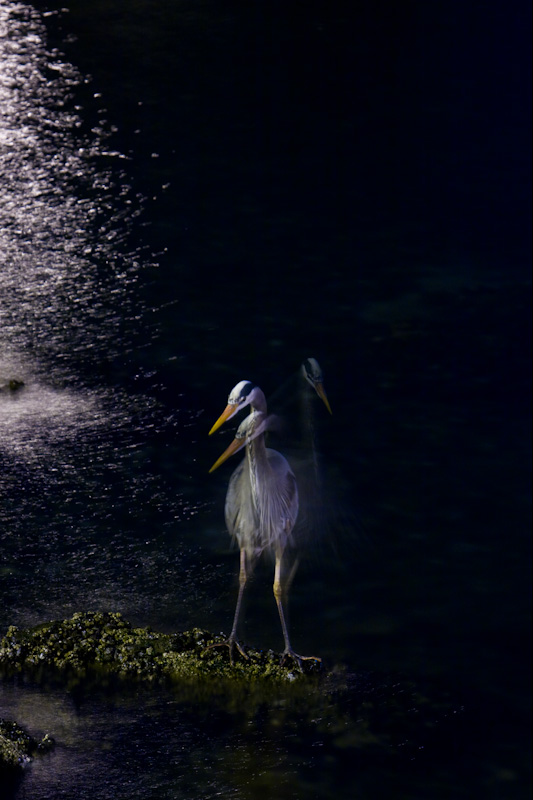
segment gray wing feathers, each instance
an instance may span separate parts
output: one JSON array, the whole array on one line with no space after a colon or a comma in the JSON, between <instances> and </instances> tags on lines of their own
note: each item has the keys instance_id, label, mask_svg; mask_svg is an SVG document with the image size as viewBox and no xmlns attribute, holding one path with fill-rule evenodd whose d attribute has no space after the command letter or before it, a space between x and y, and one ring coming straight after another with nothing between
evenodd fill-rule
<instances>
[{"instance_id":1,"label":"gray wing feathers","mask_svg":"<svg viewBox=\"0 0 533 800\"><path fill-rule=\"evenodd\" d=\"M275 450L266 449L269 468L257 487L257 493L255 497L252 490L245 457L231 476L226 498L225 511L226 525L231 536L236 538L241 548L245 548L252 555L266 549L283 550L288 543L298 514L298 491L295 477L286 459Z\"/></svg>"}]
</instances>

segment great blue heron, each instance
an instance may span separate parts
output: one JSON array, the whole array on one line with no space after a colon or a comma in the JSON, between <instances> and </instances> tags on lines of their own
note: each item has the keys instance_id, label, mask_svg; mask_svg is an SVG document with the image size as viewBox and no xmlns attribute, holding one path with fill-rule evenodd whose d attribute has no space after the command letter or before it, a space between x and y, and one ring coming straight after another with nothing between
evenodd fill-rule
<instances>
[{"instance_id":1,"label":"great blue heron","mask_svg":"<svg viewBox=\"0 0 533 800\"><path fill-rule=\"evenodd\" d=\"M277 451L265 447L264 434L269 424L266 399L261 389L248 381L241 381L231 391L226 408L212 428L210 434L247 405L252 405L252 412L239 426L234 440L211 468L211 473L233 454L246 447L245 457L231 476L225 502L225 519L229 533L237 539L240 551L239 591L232 629L227 642L232 664L235 646L246 659L245 652L237 638L237 630L243 595L247 580L258 555L267 550L275 555L274 595L278 609L285 645L282 661L291 656L301 669L303 660L321 660L317 658L298 655L291 647L283 606L283 598L286 588L283 584L283 557L298 515L298 491L295 477L286 458Z\"/></svg>"},{"instance_id":2,"label":"great blue heron","mask_svg":"<svg viewBox=\"0 0 533 800\"><path fill-rule=\"evenodd\" d=\"M278 441L283 441L283 450L287 455L297 478L300 501L300 510L295 537L298 552L302 537L307 546L312 541L322 537L327 524L324 515L325 505L323 479L317 432L318 415L316 411L317 397L322 401L331 416L332 412L325 390L322 371L318 362L315 358L310 357L305 359L288 380L283 383L269 399L268 404L279 418L279 423L275 427ZM292 573L296 570L297 562L294 563Z\"/></svg>"},{"instance_id":3,"label":"great blue heron","mask_svg":"<svg viewBox=\"0 0 533 800\"><path fill-rule=\"evenodd\" d=\"M311 357L304 360L300 368L300 372L303 377L312 387L323 401L331 415L332 411L324 389L322 372L317 360Z\"/></svg>"},{"instance_id":4,"label":"great blue heron","mask_svg":"<svg viewBox=\"0 0 533 800\"><path fill-rule=\"evenodd\" d=\"M313 358L306 358L300 368L300 383L304 384L299 392L300 404L299 416L304 441L303 445L306 451L311 453L313 468L315 489L319 489L320 480L319 473L319 458L316 440L313 409L313 393L309 392L305 383L310 385L323 402L331 416L332 412L324 387L322 372L317 360Z\"/></svg>"},{"instance_id":5,"label":"great blue heron","mask_svg":"<svg viewBox=\"0 0 533 800\"><path fill-rule=\"evenodd\" d=\"M323 402L330 414L333 414L324 387L322 371L317 360L311 357L305 359L295 373L277 389L275 393L269 397L269 405L280 417L280 425L284 441L289 441L289 450L297 451L308 462L311 455L315 471L318 474L318 457L316 444L314 404L316 394ZM313 392L308 388L312 386Z\"/></svg>"}]
</instances>

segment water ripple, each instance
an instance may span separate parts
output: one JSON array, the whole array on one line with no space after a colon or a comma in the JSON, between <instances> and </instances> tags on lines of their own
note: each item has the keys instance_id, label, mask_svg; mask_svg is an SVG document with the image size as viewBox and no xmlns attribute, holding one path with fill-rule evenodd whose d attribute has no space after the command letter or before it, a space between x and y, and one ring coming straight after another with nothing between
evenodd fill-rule
<instances>
[{"instance_id":1,"label":"water ripple","mask_svg":"<svg viewBox=\"0 0 533 800\"><path fill-rule=\"evenodd\" d=\"M198 605L197 570L190 565L194 558L184 544L175 545L176 525L194 517L203 505L195 496L190 474L180 474L174 467L176 440L187 413L163 409L153 397L127 389L139 371L134 352L156 334L143 329L144 307L138 289L139 277L148 262L136 225L145 201L133 188L126 156L110 147L112 131L98 93L89 94L90 81L49 45L42 16L28 4L0 0L0 522L3 621L36 620L86 605L117 608L142 616L154 608ZM81 97L94 103L88 110L83 107Z\"/></svg>"},{"instance_id":2,"label":"water ripple","mask_svg":"<svg viewBox=\"0 0 533 800\"><path fill-rule=\"evenodd\" d=\"M54 49L48 49L42 18L28 5L17 3L0 6L0 242L2 269L0 273L1 318L0 345L23 352L31 349L50 362L52 369L65 377L74 361L90 364L101 358L111 360L117 335L124 336L124 320L138 312L132 305L131 288L137 281L141 254L131 246L132 221L142 212L142 199L135 195L123 166L124 156L108 147L111 129L103 123L89 130L78 102L80 87L88 81Z\"/></svg>"}]
</instances>

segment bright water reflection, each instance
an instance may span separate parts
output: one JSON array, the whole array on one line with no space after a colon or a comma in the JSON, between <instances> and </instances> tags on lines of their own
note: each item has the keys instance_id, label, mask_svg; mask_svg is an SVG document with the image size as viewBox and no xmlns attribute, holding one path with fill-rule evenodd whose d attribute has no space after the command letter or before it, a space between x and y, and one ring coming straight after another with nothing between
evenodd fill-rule
<instances>
[{"instance_id":1,"label":"bright water reflection","mask_svg":"<svg viewBox=\"0 0 533 800\"><path fill-rule=\"evenodd\" d=\"M176 526L195 517L200 505L190 492L190 475L179 475L179 486L169 484L163 473L171 471L164 462L153 463L154 441L165 439L170 456L183 414L163 412L154 399L120 388L121 377L141 372L135 352L137 335L142 328L145 342L153 335L145 326L146 313L135 291L140 272L154 263L131 229L142 211L142 199L130 186L122 154L105 146L111 129L96 96L88 113L78 102L83 87L87 96L87 80L55 50L48 47L43 19L25 3L0 3L0 13L0 331L0 433L2 574L0 623L30 624L84 607L113 608L144 619L153 615L175 624L177 605L183 623L192 607L203 604L197 580L202 571L187 566L188 549L176 542ZM86 116L97 115L98 123L88 126ZM23 386L12 392L9 381L21 382Z\"/></svg>"},{"instance_id":2,"label":"bright water reflection","mask_svg":"<svg viewBox=\"0 0 533 800\"><path fill-rule=\"evenodd\" d=\"M83 77L55 51L47 51L42 20L25 4L2 4L0 11L0 100L2 108L0 123L0 244L3 260L0 283L2 301L1 338L3 354L7 345L18 353L33 353L48 360L46 370L65 378L73 358L95 362L104 358L121 325L128 289L135 280L139 268L138 253L128 252L124 246L132 219L141 212L138 203L118 166L121 154L105 149L106 124L103 120L89 132L80 115L84 111L73 99Z\"/></svg>"}]
</instances>

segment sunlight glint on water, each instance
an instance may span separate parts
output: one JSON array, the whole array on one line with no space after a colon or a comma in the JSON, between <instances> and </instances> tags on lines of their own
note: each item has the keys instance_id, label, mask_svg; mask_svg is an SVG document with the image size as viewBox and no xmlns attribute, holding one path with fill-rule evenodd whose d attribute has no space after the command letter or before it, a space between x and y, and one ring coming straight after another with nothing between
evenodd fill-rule
<instances>
[{"instance_id":1,"label":"sunlight glint on water","mask_svg":"<svg viewBox=\"0 0 533 800\"><path fill-rule=\"evenodd\" d=\"M89 81L47 45L43 20L29 4L0 2L0 533L3 550L0 624L32 624L86 607L118 610L143 622L165 620L175 627L177 603L185 622L188 608L203 603L197 583L202 571L187 567L183 560L195 558L177 538L177 525L194 517L200 506L183 479L176 489L150 460L151 437L165 435L171 444L178 432L178 415L161 409L155 399L122 388L116 365L130 377L138 367L127 364L144 310L134 288L146 263L143 247L134 234L134 222L142 212L143 199L132 190L122 154L107 147L110 131L104 120L91 127L86 117L106 113L88 93ZM86 110L79 103L82 95L94 104Z\"/></svg>"},{"instance_id":2,"label":"sunlight glint on water","mask_svg":"<svg viewBox=\"0 0 533 800\"><path fill-rule=\"evenodd\" d=\"M3 261L0 276L2 354L7 346L18 353L32 351L53 359L53 368L63 371L75 352L78 359L89 360L95 348L101 356L119 330L120 320L117 304L127 302L127 289L136 279L138 261L135 254L124 252L129 223L140 211L138 198L131 198L131 190L119 168L120 154L105 149L105 126L88 131L82 117L83 109L75 104L74 95L83 80L79 73L56 52L47 52L41 20L31 8L22 4L0 5L0 223L0 247Z\"/></svg>"}]
</instances>

